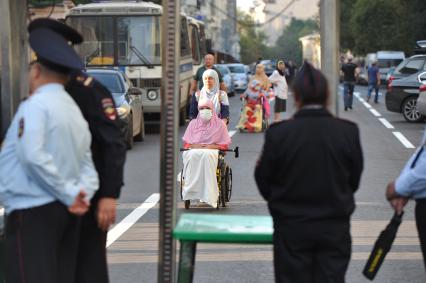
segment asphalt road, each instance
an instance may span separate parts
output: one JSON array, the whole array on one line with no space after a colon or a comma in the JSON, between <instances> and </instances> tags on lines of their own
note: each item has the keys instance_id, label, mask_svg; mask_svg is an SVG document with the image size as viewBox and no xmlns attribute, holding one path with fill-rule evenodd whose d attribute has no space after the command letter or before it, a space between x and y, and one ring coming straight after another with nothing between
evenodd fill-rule
<instances>
[{"instance_id":1,"label":"asphalt road","mask_svg":"<svg viewBox=\"0 0 426 283\"><path fill-rule=\"evenodd\" d=\"M384 197L385 184L396 177L414 149L410 148L410 143L415 146L419 144L425 124L407 124L401 114L388 112L384 105L384 97L381 95L379 104L364 105L358 98L354 98L354 110L345 113L341 105L339 116L356 122L360 128L365 161L365 167L360 188L356 195L357 208L352 218L353 253L347 276L347 282L369 282L362 276L361 272L374 242L376 238L393 214ZM130 228L118 237L108 248L108 254L111 282L115 283L136 282L157 282L158 232L158 204L154 205L156 196L159 191L159 170L160 166L159 149L159 133L154 128L143 143L136 143L134 148L128 151L125 174L125 184L119 204L118 222L123 221L117 226ZM273 282L272 246L202 244L198 246L194 282ZM266 204L257 191L253 176L254 166L263 144L263 134L246 134L237 132L233 137L233 144L240 146L240 158L234 159L231 155L227 155L227 161L233 169L233 197L227 208L218 210L202 207L191 208L191 212L206 213L261 215L268 215ZM421 283L426 281L413 215L413 204L409 203L394 246L388 255L375 281L388 283L399 282ZM234 130L239 114L241 102L236 96L230 99L231 105L231 123L230 130ZM133 226L131 219L122 220L131 213L142 215ZM361 99L366 96L366 88L357 86L355 92ZM185 211L177 191L177 215ZM288 103L289 117L294 110L291 97ZM401 135L406 138L405 145L398 139ZM148 203L142 204L149 198L154 201L152 205ZM178 133L182 136L185 128L181 127Z\"/></svg>"}]
</instances>

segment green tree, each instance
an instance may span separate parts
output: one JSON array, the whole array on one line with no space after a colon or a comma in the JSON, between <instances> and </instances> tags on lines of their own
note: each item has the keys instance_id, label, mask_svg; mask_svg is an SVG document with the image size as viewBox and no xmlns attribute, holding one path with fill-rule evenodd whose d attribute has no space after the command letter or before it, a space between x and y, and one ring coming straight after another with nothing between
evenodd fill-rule
<instances>
[{"instance_id":1,"label":"green tree","mask_svg":"<svg viewBox=\"0 0 426 283\"><path fill-rule=\"evenodd\" d=\"M238 17L237 30L240 36L240 42L241 52L240 50L241 62L249 64L257 60L259 57L266 58L265 56L268 49L266 45L266 41L267 37L263 32L259 31L255 24L254 20L249 15L242 12L238 11Z\"/></svg>"},{"instance_id":2,"label":"green tree","mask_svg":"<svg viewBox=\"0 0 426 283\"><path fill-rule=\"evenodd\" d=\"M304 20L292 18L290 24L286 26L282 33L279 37L277 41L275 46L271 49L271 54L273 58L279 58L290 59L300 65L302 62L303 57L302 50L302 45L298 38L319 31L318 23L313 19Z\"/></svg>"},{"instance_id":3,"label":"green tree","mask_svg":"<svg viewBox=\"0 0 426 283\"><path fill-rule=\"evenodd\" d=\"M345 51L349 49L353 51L354 43L354 37L353 35L351 26L350 21L353 11L354 4L358 1L354 0L341 0L340 3L340 45L341 49Z\"/></svg>"},{"instance_id":4,"label":"green tree","mask_svg":"<svg viewBox=\"0 0 426 283\"><path fill-rule=\"evenodd\" d=\"M359 54L365 54L371 52L375 52L378 50L401 50L410 55L417 40L426 39L426 23L424 16L426 13L426 1L422 0L377 0L373 1L367 0L357 0L353 7L350 22L352 37L354 40L354 51Z\"/></svg>"}]
</instances>

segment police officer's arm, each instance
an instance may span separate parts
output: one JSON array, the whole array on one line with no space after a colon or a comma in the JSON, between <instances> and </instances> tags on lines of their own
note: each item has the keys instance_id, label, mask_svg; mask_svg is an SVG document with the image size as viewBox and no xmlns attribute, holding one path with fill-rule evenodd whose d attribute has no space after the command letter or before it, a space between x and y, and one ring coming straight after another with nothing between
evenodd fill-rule
<instances>
[{"instance_id":1,"label":"police officer's arm","mask_svg":"<svg viewBox=\"0 0 426 283\"><path fill-rule=\"evenodd\" d=\"M192 94L196 91L197 86L197 82L194 78L191 82L190 91L191 95Z\"/></svg>"},{"instance_id":2,"label":"police officer's arm","mask_svg":"<svg viewBox=\"0 0 426 283\"><path fill-rule=\"evenodd\" d=\"M123 175L126 152L125 140L119 126L119 119L117 115L115 117L110 115L106 114L102 103L103 99L109 99L113 102L112 96L109 94L108 90L99 84L95 85L100 90L95 97L95 106L93 110L93 118L95 122L94 127L91 127L91 131L100 152L100 157L104 159L98 163L100 166L99 171L100 185L101 189L98 193L100 197L105 197L118 198L123 184Z\"/></svg>"},{"instance_id":3,"label":"police officer's arm","mask_svg":"<svg viewBox=\"0 0 426 283\"><path fill-rule=\"evenodd\" d=\"M395 182L395 189L396 193L400 196L406 197L410 197L416 194L426 192L426 154L425 150L420 148L414 153L405 166L402 172Z\"/></svg>"},{"instance_id":4,"label":"police officer's arm","mask_svg":"<svg viewBox=\"0 0 426 283\"><path fill-rule=\"evenodd\" d=\"M219 70L216 70L216 71L218 74L220 86L220 90L227 92L227 89L225 83L224 83L222 75Z\"/></svg>"},{"instance_id":5,"label":"police officer's arm","mask_svg":"<svg viewBox=\"0 0 426 283\"><path fill-rule=\"evenodd\" d=\"M272 175L275 170L276 166L276 148L273 143L273 139L271 129L268 129L265 134L265 140L262 152L260 158L257 163L255 170L255 179L259 190L264 199L268 201L270 197L271 191L270 187L272 179Z\"/></svg>"},{"instance_id":6,"label":"police officer's arm","mask_svg":"<svg viewBox=\"0 0 426 283\"><path fill-rule=\"evenodd\" d=\"M34 181L38 183L56 198L69 207L73 204L81 190L90 192L98 189L98 178L92 160L85 159L85 167L80 178L85 180L84 184L77 182L66 182L60 175L58 169L54 163L51 155L45 151L45 141L48 129L46 128L47 122L46 112L41 102L33 101L31 107L27 107L23 113L23 123L21 136L17 144L17 156L27 173Z\"/></svg>"},{"instance_id":7,"label":"police officer's arm","mask_svg":"<svg viewBox=\"0 0 426 283\"><path fill-rule=\"evenodd\" d=\"M363 168L363 155L361 146L360 141L359 131L358 127L354 126L353 136L352 141L353 141L352 162L352 166L350 174L350 178L349 182L351 187L354 192L358 189L362 172Z\"/></svg>"}]
</instances>

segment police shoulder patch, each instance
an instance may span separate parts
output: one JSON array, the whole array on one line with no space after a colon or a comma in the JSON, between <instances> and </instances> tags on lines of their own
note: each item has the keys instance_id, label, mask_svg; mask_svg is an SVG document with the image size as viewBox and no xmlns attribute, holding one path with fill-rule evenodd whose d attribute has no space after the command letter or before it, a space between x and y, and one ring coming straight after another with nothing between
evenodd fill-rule
<instances>
[{"instance_id":1,"label":"police shoulder patch","mask_svg":"<svg viewBox=\"0 0 426 283\"><path fill-rule=\"evenodd\" d=\"M24 120L22 117L19 121L18 136L18 138L21 138L24 132Z\"/></svg>"},{"instance_id":2,"label":"police shoulder patch","mask_svg":"<svg viewBox=\"0 0 426 283\"><path fill-rule=\"evenodd\" d=\"M111 98L103 98L101 101L103 110L106 117L111 120L115 120L117 117L116 108L115 110L114 104Z\"/></svg>"}]
</instances>

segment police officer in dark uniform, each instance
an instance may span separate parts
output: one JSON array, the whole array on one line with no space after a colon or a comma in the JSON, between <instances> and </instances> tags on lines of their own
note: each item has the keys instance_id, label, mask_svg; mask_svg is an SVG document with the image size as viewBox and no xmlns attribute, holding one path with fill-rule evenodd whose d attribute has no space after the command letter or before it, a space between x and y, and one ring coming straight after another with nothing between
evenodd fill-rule
<instances>
[{"instance_id":1,"label":"police officer in dark uniform","mask_svg":"<svg viewBox=\"0 0 426 283\"><path fill-rule=\"evenodd\" d=\"M363 160L358 128L354 123L333 117L326 109L329 94L326 78L306 62L295 78L293 85L298 110L292 119L273 124L266 132L263 152L255 170L255 178L260 192L267 202L274 222L274 261L276 282L295 283L330 282L345 282L345 274L350 258L351 250L350 217L355 208L354 193L358 188L363 165Z\"/></svg>"},{"instance_id":2,"label":"police officer in dark uniform","mask_svg":"<svg viewBox=\"0 0 426 283\"><path fill-rule=\"evenodd\" d=\"M125 160L126 149L124 136L120 129L118 117L113 99L109 91L95 79L82 72L75 72L71 76L66 88L81 110L85 119L87 120L92 137L92 157L99 176L100 188L92 199L89 212L84 215L82 221L76 276L76 282L80 283L89 282L108 282L108 271L106 259L106 239L109 226L115 222L116 212L116 203L123 185L123 171ZM29 31L42 27L48 28L61 34L72 44L79 44L84 40L79 33L70 27L56 20L44 18L34 20L29 26Z\"/></svg>"}]
</instances>

